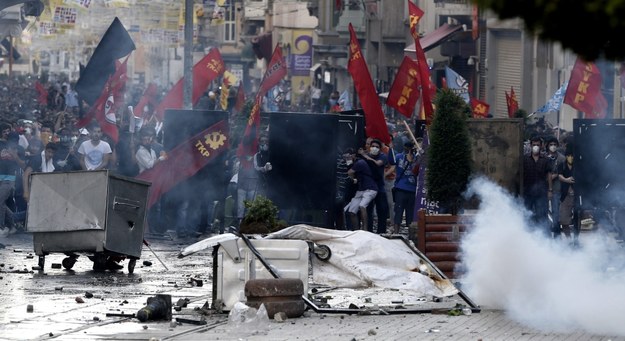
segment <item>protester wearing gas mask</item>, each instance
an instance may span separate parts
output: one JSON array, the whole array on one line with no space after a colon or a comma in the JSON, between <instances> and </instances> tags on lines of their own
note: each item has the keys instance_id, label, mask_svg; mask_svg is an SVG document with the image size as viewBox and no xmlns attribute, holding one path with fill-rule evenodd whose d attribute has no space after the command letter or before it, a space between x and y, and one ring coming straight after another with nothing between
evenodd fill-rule
<instances>
[{"instance_id":1,"label":"protester wearing gas mask","mask_svg":"<svg viewBox=\"0 0 625 341\"><path fill-rule=\"evenodd\" d=\"M384 176L384 171L385 167L388 163L387 155L382 152L382 141L373 138L369 143L369 150L367 153L362 149L359 150L359 154L367 163L371 169L372 177L378 187L376 195L372 205L368 205L367 210L369 218L367 224L367 230L373 233L373 228L374 222L372 218L374 205L377 216L377 228L376 232L379 234L386 233L386 228L387 218L389 214L389 208L385 189Z\"/></svg>"},{"instance_id":2,"label":"protester wearing gas mask","mask_svg":"<svg viewBox=\"0 0 625 341\"><path fill-rule=\"evenodd\" d=\"M535 136L530 139L531 153L524 156L523 163L523 194L524 204L529 211L532 212L532 228L540 230L550 237L551 235L551 225L548 220L548 193L553 192L551 177L550 162L545 156L541 155L542 143L542 138Z\"/></svg>"}]
</instances>

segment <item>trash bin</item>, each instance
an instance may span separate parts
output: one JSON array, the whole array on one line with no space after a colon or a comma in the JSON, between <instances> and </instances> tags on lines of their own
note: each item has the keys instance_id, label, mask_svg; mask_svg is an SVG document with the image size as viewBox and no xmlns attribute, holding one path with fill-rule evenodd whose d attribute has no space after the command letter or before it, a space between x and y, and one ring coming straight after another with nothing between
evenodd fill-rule
<instances>
[{"instance_id":1,"label":"trash bin","mask_svg":"<svg viewBox=\"0 0 625 341\"><path fill-rule=\"evenodd\" d=\"M121 256L129 259L128 272L133 273L136 260L140 258L143 240L149 183L122 176L104 170L55 173L32 173L31 178L31 192L26 224L26 231L33 233L34 251L39 257L39 269L43 270L45 263L45 255L52 253L65 253L68 257L63 260L63 266L68 269L72 267L78 257L77 253L85 253L92 254L94 263L103 262L110 256Z\"/></svg>"}]
</instances>

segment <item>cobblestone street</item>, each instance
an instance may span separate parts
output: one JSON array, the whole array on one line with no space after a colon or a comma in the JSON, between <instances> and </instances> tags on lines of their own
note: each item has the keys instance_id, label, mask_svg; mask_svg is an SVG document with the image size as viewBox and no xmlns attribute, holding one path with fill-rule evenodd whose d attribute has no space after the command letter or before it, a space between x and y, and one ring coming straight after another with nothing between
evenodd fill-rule
<instances>
[{"instance_id":1,"label":"cobblestone street","mask_svg":"<svg viewBox=\"0 0 625 341\"><path fill-rule=\"evenodd\" d=\"M280 322L272 320L255 325L236 325L229 323L227 314L210 313L206 315L198 314L204 304L211 301L212 287L212 260L210 252L198 253L182 259L176 257L181 248L193 242L161 239L151 241L151 247L166 264L169 270L165 269L145 246L133 275L125 268L117 272L95 272L91 269L92 263L82 255L72 270L57 268L65 256L61 254L52 254L46 257L46 266L43 273L31 270L37 265L37 256L32 253L32 237L28 234L19 234L0 239L0 340L95 340L99 339L114 340L240 340L389 340L600 340L625 340L625 338L589 334L581 332L559 333L537 331L508 319L502 311L485 309L469 316L451 316L444 314L369 315L319 314L308 310L303 317ZM158 294L170 294L174 304L180 299L189 299L189 306L173 312L173 319L182 319L187 322L151 321L143 323L134 318L110 315L134 314L145 305L147 298ZM443 299L441 306L454 306L456 298ZM207 324L201 325L189 323L204 318Z\"/></svg>"}]
</instances>

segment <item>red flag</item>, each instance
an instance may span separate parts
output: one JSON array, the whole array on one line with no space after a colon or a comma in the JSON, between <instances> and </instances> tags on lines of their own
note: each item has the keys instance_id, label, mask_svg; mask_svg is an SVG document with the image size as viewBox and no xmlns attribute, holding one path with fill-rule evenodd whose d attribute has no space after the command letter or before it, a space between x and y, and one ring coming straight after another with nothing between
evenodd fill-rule
<instances>
[{"instance_id":1,"label":"red flag","mask_svg":"<svg viewBox=\"0 0 625 341\"><path fill-rule=\"evenodd\" d=\"M512 118L511 113L510 115L511 109L510 111L511 98L507 91L504 90L505 95L506 99L506 102L508 114L509 118Z\"/></svg>"},{"instance_id":2,"label":"red flag","mask_svg":"<svg viewBox=\"0 0 625 341\"><path fill-rule=\"evenodd\" d=\"M137 179L148 181L152 183L147 204L147 208L151 207L162 195L170 190L182 181L192 176L218 156L225 152L229 149L229 138L228 125L226 121L221 121L210 127L177 146L168 153L169 157L164 161L157 164L152 168L138 175Z\"/></svg>"},{"instance_id":3,"label":"red flag","mask_svg":"<svg viewBox=\"0 0 625 341\"><path fill-rule=\"evenodd\" d=\"M513 118L515 114L519 109L519 105L518 100L514 91L513 87L511 85L511 90L510 94L511 108Z\"/></svg>"},{"instance_id":4,"label":"red flag","mask_svg":"<svg viewBox=\"0 0 625 341\"><path fill-rule=\"evenodd\" d=\"M98 122L103 132L109 136L116 143L118 140L118 132L115 114L117 110L123 103L124 90L127 78L127 67L128 55L123 63L117 63L115 72L106 82L102 93L82 119L75 124L79 128L86 126L95 118Z\"/></svg>"},{"instance_id":5,"label":"red flag","mask_svg":"<svg viewBox=\"0 0 625 341\"><path fill-rule=\"evenodd\" d=\"M519 104L515 94L514 91L513 87L511 87L511 91L509 95L507 92L505 92L506 96L506 101L508 113L509 118L513 118L515 117L515 113L519 110Z\"/></svg>"},{"instance_id":6,"label":"red flag","mask_svg":"<svg viewBox=\"0 0 625 341\"><path fill-rule=\"evenodd\" d=\"M259 93L263 96L272 88L278 84L287 74L287 66L282 54L281 46L276 45L260 86Z\"/></svg>"},{"instance_id":7,"label":"red flag","mask_svg":"<svg viewBox=\"0 0 625 341\"><path fill-rule=\"evenodd\" d=\"M486 118L488 115L490 107L490 105L485 102L479 100L471 97L470 102L472 108L473 118Z\"/></svg>"},{"instance_id":8,"label":"red flag","mask_svg":"<svg viewBox=\"0 0 625 341\"><path fill-rule=\"evenodd\" d=\"M218 48L212 48L210 52L203 58L199 62L195 64L192 71L193 77L192 105L195 105L211 82L225 71L225 66ZM166 109L181 109L183 106L183 94L184 78L181 78L167 94L156 108L155 113L156 117L162 121Z\"/></svg>"},{"instance_id":9,"label":"red flag","mask_svg":"<svg viewBox=\"0 0 625 341\"><path fill-rule=\"evenodd\" d=\"M420 73L422 89L422 103L425 113L425 118L428 123L432 121L434 112L432 104L432 99L436 93L436 89L430 79L430 73L425 54L420 43L420 38L417 31L417 25L420 19L424 14L424 12L410 0L408 0L409 13L410 19L409 21L411 34L415 41L415 48Z\"/></svg>"},{"instance_id":10,"label":"red flag","mask_svg":"<svg viewBox=\"0 0 625 341\"><path fill-rule=\"evenodd\" d=\"M141 98L135 107L134 110L136 113L146 120L150 119L144 112L144 107L148 104L155 106L157 100L158 92L158 86L154 83L149 83Z\"/></svg>"},{"instance_id":11,"label":"red flag","mask_svg":"<svg viewBox=\"0 0 625 341\"><path fill-rule=\"evenodd\" d=\"M586 118L605 118L608 104L604 96L601 91L601 83L602 81L600 71L594 63L587 63L578 58L572 71L570 79L563 102L584 113Z\"/></svg>"},{"instance_id":12,"label":"red flag","mask_svg":"<svg viewBox=\"0 0 625 341\"><path fill-rule=\"evenodd\" d=\"M48 93L44 86L38 81L36 81L35 84L35 88L38 94L38 102L43 105L47 105L47 99Z\"/></svg>"},{"instance_id":13,"label":"red flag","mask_svg":"<svg viewBox=\"0 0 625 341\"><path fill-rule=\"evenodd\" d=\"M241 84L238 89L236 102L234 106L234 110L238 113L240 113L245 103L245 91L242 84Z\"/></svg>"},{"instance_id":14,"label":"red flag","mask_svg":"<svg viewBox=\"0 0 625 341\"><path fill-rule=\"evenodd\" d=\"M257 138L260 125L260 108L262 104L262 100L267 91L279 83L287 74L287 66L282 54L280 46L276 45L269 64L268 65L259 89L256 95L255 102L250 114L244 135L237 149L237 156L241 157L246 156L251 156L255 154L258 148L258 143Z\"/></svg>"},{"instance_id":15,"label":"red flag","mask_svg":"<svg viewBox=\"0 0 625 341\"><path fill-rule=\"evenodd\" d=\"M408 57L404 57L404 58L391 87L386 103L408 118L412 117L416 103L419 98L420 79L418 69L418 65L415 61Z\"/></svg>"},{"instance_id":16,"label":"red flag","mask_svg":"<svg viewBox=\"0 0 625 341\"><path fill-rule=\"evenodd\" d=\"M343 3L342 0L335 0L335 11L341 11L343 7Z\"/></svg>"},{"instance_id":17,"label":"red flag","mask_svg":"<svg viewBox=\"0 0 625 341\"><path fill-rule=\"evenodd\" d=\"M472 26L471 30L473 40L477 40L479 37L479 9L478 5L474 3L473 5L472 12Z\"/></svg>"},{"instance_id":18,"label":"red flag","mask_svg":"<svg viewBox=\"0 0 625 341\"><path fill-rule=\"evenodd\" d=\"M365 114L365 120L366 136L378 139L388 145L390 142L390 137L383 112L366 63L362 55L359 43L351 23L349 25L350 37L348 70L351 75Z\"/></svg>"}]
</instances>

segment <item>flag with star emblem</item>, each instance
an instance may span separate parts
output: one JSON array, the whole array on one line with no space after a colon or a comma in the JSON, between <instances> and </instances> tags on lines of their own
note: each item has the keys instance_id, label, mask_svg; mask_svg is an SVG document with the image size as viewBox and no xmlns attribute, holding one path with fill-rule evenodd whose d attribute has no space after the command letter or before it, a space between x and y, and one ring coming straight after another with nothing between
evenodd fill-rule
<instances>
[{"instance_id":1,"label":"flag with star emblem","mask_svg":"<svg viewBox=\"0 0 625 341\"><path fill-rule=\"evenodd\" d=\"M212 48L208 54L197 63L193 67L192 71L193 77L192 104L195 105L212 81L225 72L225 66L218 48ZM181 78L167 94L155 110L155 114L159 121L163 120L165 110L170 109L182 109L183 105L183 96L184 78Z\"/></svg>"}]
</instances>

